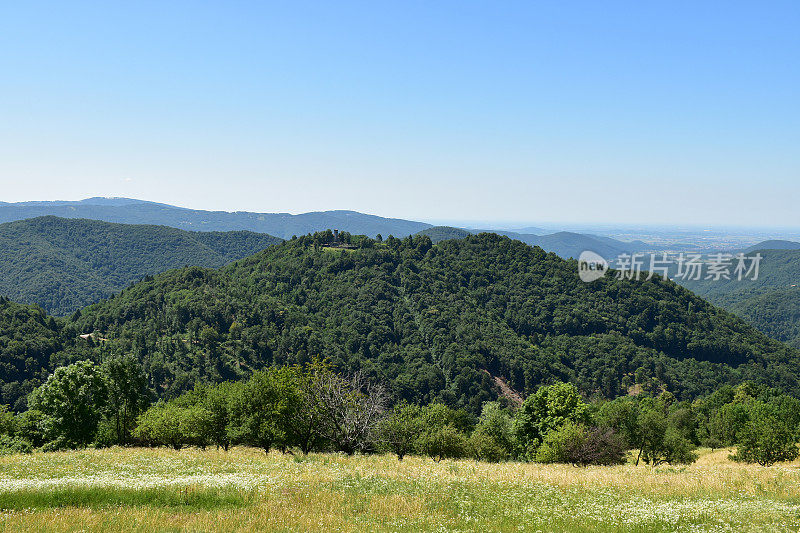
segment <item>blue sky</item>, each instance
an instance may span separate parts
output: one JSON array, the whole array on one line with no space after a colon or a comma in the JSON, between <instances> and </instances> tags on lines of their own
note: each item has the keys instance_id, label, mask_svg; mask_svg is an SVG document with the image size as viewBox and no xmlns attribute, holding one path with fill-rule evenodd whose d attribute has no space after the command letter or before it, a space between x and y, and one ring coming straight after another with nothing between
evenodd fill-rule
<instances>
[{"instance_id":1,"label":"blue sky","mask_svg":"<svg viewBox=\"0 0 800 533\"><path fill-rule=\"evenodd\" d=\"M127 196L204 209L296 212L330 209L352 209L388 216L423 219L766 225L800 226L800 3L794 2L179 2L31 2L6 2L0 8L0 200L77 199L92 196Z\"/></svg>"}]
</instances>

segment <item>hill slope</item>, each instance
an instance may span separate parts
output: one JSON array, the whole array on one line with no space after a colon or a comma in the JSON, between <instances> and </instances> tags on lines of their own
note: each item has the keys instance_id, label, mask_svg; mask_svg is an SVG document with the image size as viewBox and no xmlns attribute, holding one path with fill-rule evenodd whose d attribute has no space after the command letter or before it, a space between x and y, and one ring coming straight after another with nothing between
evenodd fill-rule
<instances>
[{"instance_id":1,"label":"hill slope","mask_svg":"<svg viewBox=\"0 0 800 533\"><path fill-rule=\"evenodd\" d=\"M432 225L426 223L397 219L392 219L350 211L330 211L299 214L208 211L187 209L164 204L124 198L92 198L81 201L31 202L8 204L0 204L0 223L50 215L66 218L80 218L130 224L157 224L192 231L250 231L268 234L287 239L293 236L334 228L356 234L365 234L373 237L378 234L401 236L411 235Z\"/></svg>"},{"instance_id":2,"label":"hill slope","mask_svg":"<svg viewBox=\"0 0 800 533\"><path fill-rule=\"evenodd\" d=\"M122 289L145 276L188 265L219 267L281 241L269 235L249 232L212 233L208 232L189 232L162 226L116 224L91 220L63 219L50 216L9 223L0 225L0 293L17 301L38 304L52 314L61 315L72 312Z\"/></svg>"},{"instance_id":3,"label":"hill slope","mask_svg":"<svg viewBox=\"0 0 800 533\"><path fill-rule=\"evenodd\" d=\"M493 377L503 377L515 390L527 393L542 383L558 379L574 381L585 393L616 396L635 383L662 385L685 398L707 393L722 384L748 379L799 392L797 376L798 353L754 330L740 319L714 307L678 285L660 279L638 282L607 277L588 285L578 280L576 263L497 235L483 234L433 245L428 237L386 241L354 240L359 249L324 248L325 235L303 237L275 246L218 270L190 268L167 272L84 310L78 319L66 325L79 333L95 333L110 340L94 350L95 354L130 352L140 357L158 394L173 395L197 380L235 379L263 365L304 362L315 356L328 357L344 371L362 370L391 386L396 398L424 401L437 399L477 411L483 401L498 395Z\"/></svg>"},{"instance_id":4,"label":"hill slope","mask_svg":"<svg viewBox=\"0 0 800 533\"><path fill-rule=\"evenodd\" d=\"M800 249L800 243L786 240L768 240L749 247L744 251L747 253L762 250L796 250Z\"/></svg>"},{"instance_id":5,"label":"hill slope","mask_svg":"<svg viewBox=\"0 0 800 533\"><path fill-rule=\"evenodd\" d=\"M707 300L736 314L772 337L800 348L800 250L790 249L758 249L762 257L758 280L688 280L679 282Z\"/></svg>"}]
</instances>

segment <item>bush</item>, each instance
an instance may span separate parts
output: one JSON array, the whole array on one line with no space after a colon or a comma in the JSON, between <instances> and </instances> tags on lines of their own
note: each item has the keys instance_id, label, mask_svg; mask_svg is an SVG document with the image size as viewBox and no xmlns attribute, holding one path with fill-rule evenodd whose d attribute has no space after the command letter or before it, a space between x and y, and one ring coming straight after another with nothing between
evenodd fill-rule
<instances>
[{"instance_id":1,"label":"bush","mask_svg":"<svg viewBox=\"0 0 800 533\"><path fill-rule=\"evenodd\" d=\"M476 461L499 462L507 460L509 456L508 449L501 444L497 439L487 432L478 429L472 433L467 442L467 449L469 453Z\"/></svg>"},{"instance_id":2,"label":"bush","mask_svg":"<svg viewBox=\"0 0 800 533\"><path fill-rule=\"evenodd\" d=\"M550 431L560 428L567 422L574 422L579 423L586 422L588 418L588 407L582 399L575 385L564 383L558 383L553 385L541 387L533 394L528 397L517 412L513 424L513 432L518 448L518 455L530 458L536 458L538 454L537 449ZM545 453L555 453L551 450Z\"/></svg>"},{"instance_id":3,"label":"bush","mask_svg":"<svg viewBox=\"0 0 800 533\"><path fill-rule=\"evenodd\" d=\"M7 455L19 453L31 453L33 449L31 442L21 437L14 437L7 435L0 435L0 455Z\"/></svg>"},{"instance_id":4,"label":"bush","mask_svg":"<svg viewBox=\"0 0 800 533\"><path fill-rule=\"evenodd\" d=\"M611 428L603 427L594 427L589 429L583 442L576 441L567 445L567 458L571 464L582 466L595 465L609 465L624 464L626 448L623 441Z\"/></svg>"},{"instance_id":5,"label":"bush","mask_svg":"<svg viewBox=\"0 0 800 533\"><path fill-rule=\"evenodd\" d=\"M586 428L582 425L569 420L559 428L549 431L545 436L535 455L535 461L543 463L571 463L570 451L571 452L584 446L588 440Z\"/></svg>"},{"instance_id":6,"label":"bush","mask_svg":"<svg viewBox=\"0 0 800 533\"><path fill-rule=\"evenodd\" d=\"M507 456L512 453L514 440L512 430L513 419L510 413L497 402L487 402L483 405L481 415L475 431L492 438L496 444L502 448Z\"/></svg>"},{"instance_id":7,"label":"bush","mask_svg":"<svg viewBox=\"0 0 800 533\"><path fill-rule=\"evenodd\" d=\"M420 440L419 449L424 453L438 462L446 458L455 459L465 457L467 448L467 441L463 434L451 425L447 425L436 430L423 435Z\"/></svg>"}]
</instances>

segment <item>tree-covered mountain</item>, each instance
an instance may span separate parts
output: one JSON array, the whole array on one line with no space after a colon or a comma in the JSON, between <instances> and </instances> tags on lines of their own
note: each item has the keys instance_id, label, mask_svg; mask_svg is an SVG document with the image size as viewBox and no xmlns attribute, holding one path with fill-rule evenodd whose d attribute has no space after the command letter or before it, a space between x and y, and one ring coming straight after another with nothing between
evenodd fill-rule
<instances>
[{"instance_id":1,"label":"tree-covered mountain","mask_svg":"<svg viewBox=\"0 0 800 533\"><path fill-rule=\"evenodd\" d=\"M331 228L335 228L352 233L373 236L379 234L404 236L412 234L432 226L426 223L382 217L344 210L305 213L301 214L210 211L188 209L165 204L124 198L91 198L80 201L30 202L0 204L0 223L48 215L52 215L64 218L81 218L128 224L157 224L192 231L248 231L264 233L287 239L295 235L302 235Z\"/></svg>"},{"instance_id":2,"label":"tree-covered mountain","mask_svg":"<svg viewBox=\"0 0 800 533\"><path fill-rule=\"evenodd\" d=\"M119 224L81 219L65 219L49 216L0 224L0 245L4 253L0 256L0 294L20 302L37 304L53 315L67 314L119 291L145 276L188 265L219 267L254 253L282 240L266 234L249 232L189 232L164 226Z\"/></svg>"},{"instance_id":3,"label":"tree-covered mountain","mask_svg":"<svg viewBox=\"0 0 800 533\"><path fill-rule=\"evenodd\" d=\"M0 316L1 320L28 324L45 349L18 357L30 359L15 376L15 391L31 387L54 363L132 353L142 364L152 389L160 396L173 397L198 382L241 378L266 365L306 362L317 356L329 358L341 372L361 371L390 387L394 397L423 402L438 400L478 412L483 401L499 396L502 384L526 395L541 384L561 380L574 382L587 394L614 397L636 387L669 389L682 398L692 398L725 384L751 380L798 393L798 352L769 338L732 315L713 306L673 282L657 278L638 282L607 277L587 285L579 280L575 263L499 235L483 234L433 245L427 236L377 242L344 234L339 239L349 247L331 245L331 232L287 241L217 270L192 267L169 271L141 282L68 318L52 322L44 315L27 309L19 319Z\"/></svg>"},{"instance_id":4,"label":"tree-covered mountain","mask_svg":"<svg viewBox=\"0 0 800 533\"><path fill-rule=\"evenodd\" d=\"M748 255L761 254L758 279L754 280L750 278L739 280L735 278L728 280L679 280L680 283L709 301L739 316L763 332L774 338L800 348L800 250L785 246L781 249L760 249L749 251ZM785 243L790 241L777 241Z\"/></svg>"},{"instance_id":5,"label":"tree-covered mountain","mask_svg":"<svg viewBox=\"0 0 800 533\"><path fill-rule=\"evenodd\" d=\"M747 378L797 391L797 353L674 283L657 278L644 282L606 278L587 285L578 279L576 263L491 233L433 244L426 236L381 242L352 238L352 249L324 246L333 237L328 233L294 239L217 270L194 268L170 271L125 290L122 294L87 308L71 325L79 332L109 339L96 349L98 358L104 353L133 353L144 363L153 387L163 394L176 394L198 380L213 381L240 377L263 365L304 362L316 356L328 357L343 371L363 370L391 386L395 396L425 402L435 399L475 409L498 392L496 377L524 394L541 384L557 379L573 381L586 393L615 397L635 384L664 386L682 397L691 397Z\"/></svg>"}]
</instances>

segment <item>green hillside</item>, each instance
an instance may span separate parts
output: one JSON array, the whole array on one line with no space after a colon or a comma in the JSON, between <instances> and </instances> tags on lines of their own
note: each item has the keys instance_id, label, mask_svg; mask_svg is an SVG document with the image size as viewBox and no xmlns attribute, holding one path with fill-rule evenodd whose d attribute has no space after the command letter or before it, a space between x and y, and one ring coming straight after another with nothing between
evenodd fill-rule
<instances>
[{"instance_id":1,"label":"green hillside","mask_svg":"<svg viewBox=\"0 0 800 533\"><path fill-rule=\"evenodd\" d=\"M683 285L709 301L741 317L766 334L800 348L800 250L786 249L762 249L758 250L762 257L758 279L732 280L695 280L678 281Z\"/></svg>"},{"instance_id":2,"label":"green hillside","mask_svg":"<svg viewBox=\"0 0 800 533\"><path fill-rule=\"evenodd\" d=\"M786 240L769 240L761 242L746 249L745 252L752 252L760 250L796 250L800 249L800 243Z\"/></svg>"},{"instance_id":3,"label":"green hillside","mask_svg":"<svg viewBox=\"0 0 800 533\"><path fill-rule=\"evenodd\" d=\"M362 370L391 386L395 397L424 402L436 399L478 411L482 402L497 395L497 378L503 378L512 388L526 394L539 385L557 379L575 382L585 393L615 397L634 385L664 387L686 398L709 392L722 384L748 379L800 393L797 378L798 353L762 334L730 314L716 308L676 284L656 278L646 282L621 281L608 277L588 285L578 280L576 263L497 235L483 234L433 245L427 236L382 242L353 238L356 249L326 248L331 233L293 239L218 270L191 268L171 271L133 286L122 294L85 309L72 325L79 332L110 339L94 350L98 358L107 353L134 353L142 362L157 393L173 396L196 381L238 378L263 365L303 362L317 356L329 357L342 371Z\"/></svg>"},{"instance_id":4,"label":"green hillside","mask_svg":"<svg viewBox=\"0 0 800 533\"><path fill-rule=\"evenodd\" d=\"M51 314L65 315L118 291L145 276L188 265L219 267L282 241L269 235L249 232L190 232L162 226L144 225L128 225L78 219L64 219L48 216L0 225L0 294L17 301L39 305Z\"/></svg>"},{"instance_id":5,"label":"green hillside","mask_svg":"<svg viewBox=\"0 0 800 533\"><path fill-rule=\"evenodd\" d=\"M20 397L57 365L88 357L100 360L113 354L132 353L140 360L156 395L172 397L199 381L238 379L265 365L304 362L317 356L328 357L342 372L360 370L390 386L394 398L423 402L438 400L478 412L483 401L499 396L499 379L523 395L554 379L575 382L585 394L615 397L633 387L667 389L686 399L747 379L798 393L798 353L670 281L654 280L637 282L607 277L587 285L578 279L576 263L501 236L485 234L434 244L426 236L377 242L342 234L353 248L330 248L331 232L286 241L218 270L193 267L171 270L141 282L66 319L52 320L36 308L7 303L9 311L0 315L0 328L7 333L0 341L0 360L12 365L4 370L3 402L19 405Z\"/></svg>"}]
</instances>

